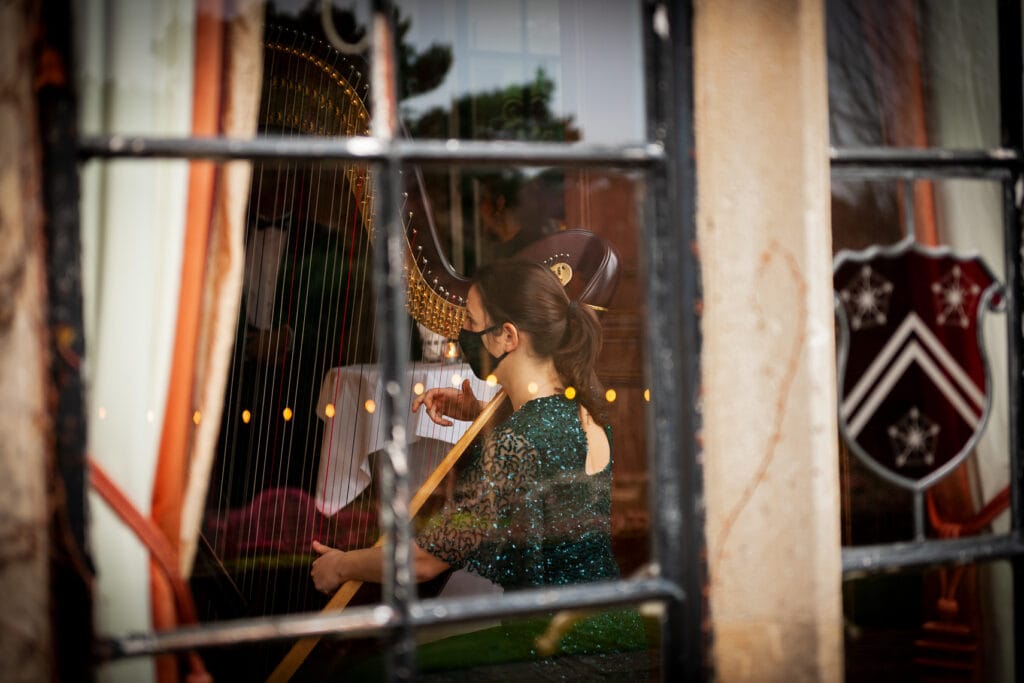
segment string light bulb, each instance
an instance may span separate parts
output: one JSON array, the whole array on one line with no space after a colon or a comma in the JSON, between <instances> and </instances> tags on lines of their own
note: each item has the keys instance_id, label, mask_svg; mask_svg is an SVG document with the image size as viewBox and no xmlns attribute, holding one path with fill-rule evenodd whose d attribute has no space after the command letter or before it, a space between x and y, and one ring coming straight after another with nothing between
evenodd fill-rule
<instances>
[{"instance_id":1,"label":"string light bulb","mask_svg":"<svg viewBox=\"0 0 1024 683\"><path fill-rule=\"evenodd\" d=\"M369 399L365 402L364 407L367 413L372 414L376 411L376 403L371 399Z\"/></svg>"},{"instance_id":2,"label":"string light bulb","mask_svg":"<svg viewBox=\"0 0 1024 683\"><path fill-rule=\"evenodd\" d=\"M325 416L328 418L333 418L335 415L335 407L333 403L328 403L325 407Z\"/></svg>"},{"instance_id":3,"label":"string light bulb","mask_svg":"<svg viewBox=\"0 0 1024 683\"><path fill-rule=\"evenodd\" d=\"M293 416L293 410L289 407L285 407L282 413L283 419L287 422L291 420Z\"/></svg>"},{"instance_id":4,"label":"string light bulb","mask_svg":"<svg viewBox=\"0 0 1024 683\"><path fill-rule=\"evenodd\" d=\"M497 377L493 374L489 374L486 379L486 384L489 386L496 386L498 382L497 381Z\"/></svg>"},{"instance_id":5,"label":"string light bulb","mask_svg":"<svg viewBox=\"0 0 1024 683\"><path fill-rule=\"evenodd\" d=\"M536 382L530 382L527 387L528 392L532 395L537 393L538 389L538 386Z\"/></svg>"},{"instance_id":6,"label":"string light bulb","mask_svg":"<svg viewBox=\"0 0 1024 683\"><path fill-rule=\"evenodd\" d=\"M241 417L244 424L249 424L251 420L252 416L251 411L246 409L242 411Z\"/></svg>"},{"instance_id":7,"label":"string light bulb","mask_svg":"<svg viewBox=\"0 0 1024 683\"><path fill-rule=\"evenodd\" d=\"M425 390L425 385L421 382L416 382L413 388L414 393L417 395L422 395Z\"/></svg>"},{"instance_id":8,"label":"string light bulb","mask_svg":"<svg viewBox=\"0 0 1024 683\"><path fill-rule=\"evenodd\" d=\"M617 397L617 392L613 389L608 389L605 393L605 397L607 402L611 403L615 401Z\"/></svg>"},{"instance_id":9,"label":"string light bulb","mask_svg":"<svg viewBox=\"0 0 1024 683\"><path fill-rule=\"evenodd\" d=\"M197 409L194 413L192 418L195 425L199 425L201 421L201 412Z\"/></svg>"},{"instance_id":10,"label":"string light bulb","mask_svg":"<svg viewBox=\"0 0 1024 683\"><path fill-rule=\"evenodd\" d=\"M564 395L567 399L572 400L576 397L576 391L574 387L570 386L565 389Z\"/></svg>"}]
</instances>

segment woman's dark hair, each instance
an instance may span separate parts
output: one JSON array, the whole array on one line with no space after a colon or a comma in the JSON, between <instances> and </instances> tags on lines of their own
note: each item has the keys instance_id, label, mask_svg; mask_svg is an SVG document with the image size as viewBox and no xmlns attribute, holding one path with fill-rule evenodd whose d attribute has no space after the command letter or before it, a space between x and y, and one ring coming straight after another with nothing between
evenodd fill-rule
<instances>
[{"instance_id":1,"label":"woman's dark hair","mask_svg":"<svg viewBox=\"0 0 1024 683\"><path fill-rule=\"evenodd\" d=\"M606 423L602 391L594 370L602 342L601 327L594 311L588 306L570 300L558 279L547 266L533 261L515 258L495 261L480 267L474 278L484 309L493 323L511 322L530 335L535 355L552 358L565 388L574 387L577 399L598 423Z\"/></svg>"}]
</instances>

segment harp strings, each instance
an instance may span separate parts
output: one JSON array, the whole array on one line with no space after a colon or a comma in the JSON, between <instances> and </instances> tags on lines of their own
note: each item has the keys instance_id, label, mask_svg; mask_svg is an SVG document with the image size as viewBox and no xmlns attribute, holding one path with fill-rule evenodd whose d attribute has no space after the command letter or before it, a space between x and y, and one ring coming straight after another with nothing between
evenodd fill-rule
<instances>
[{"instance_id":1,"label":"harp strings","mask_svg":"<svg viewBox=\"0 0 1024 683\"><path fill-rule=\"evenodd\" d=\"M338 308L341 319L354 321L347 329L343 328L338 341L337 355L339 367L353 365L356 360L356 350L354 341L366 337L371 345L375 343L374 327L363 329L363 322L372 311L367 311L368 296L354 297L359 281L368 286L369 241L364 239L358 244L356 239L360 232L358 221L359 212L366 212L369 208L369 201L365 198L367 181L365 176L353 175L350 182L355 184L354 192L342 194L345 207L344 215L348 217L347 232L349 236L348 261L345 271L344 295ZM326 416L326 460L320 494L321 500L351 499L351 491L337 491L339 477L335 477L335 469L343 465L347 469L339 479L352 485L355 480L356 463L353 459L342 465L338 464L334 455L336 451L334 440L336 431L333 427L333 420L348 418L336 413L339 402L341 387L340 381L335 381L329 404L333 415ZM357 435L354 429L348 434L338 435L348 443L336 445L353 452L355 448ZM351 518L360 525L368 504L364 501L358 501ZM325 538L325 533L332 535L321 517L315 534L324 542L332 545L332 538ZM357 527L352 535L362 539L367 532L365 528ZM351 416L354 420L359 419L359 414Z\"/></svg>"},{"instance_id":2,"label":"harp strings","mask_svg":"<svg viewBox=\"0 0 1024 683\"><path fill-rule=\"evenodd\" d=\"M229 571L233 570L240 597L248 603L250 581L246 574L236 571L248 562L254 523L237 511L252 512L251 500L262 478L262 455L259 451L260 436L268 424L261 416L266 398L266 378L260 373L253 376L248 369L247 357L253 350L247 331L252 322L258 328L264 324L264 297L275 298L261 276L274 258L268 252L279 248L281 244L269 244L271 233L252 229L260 216L274 208L262 206L266 188L273 182L273 196L280 196L279 178L266 178L261 165L254 170L245 244L246 262L246 278L240 310L239 329L232 357L229 384L229 392L222 429L220 454L220 474L214 518L217 523L210 532L215 553L224 560ZM265 71L269 74L277 72L277 53L265 50ZM264 98L259 116L261 133L266 132L270 99Z\"/></svg>"},{"instance_id":3,"label":"harp strings","mask_svg":"<svg viewBox=\"0 0 1024 683\"><path fill-rule=\"evenodd\" d=\"M304 389L302 378L304 358L311 283L309 269L301 266L313 252L315 235L311 227L309 174L296 163L289 169L287 197L291 198L295 220L291 234L291 248L282 303L283 319L291 338L280 352L283 360L280 381L276 383L277 397L275 405L281 416L273 414L274 437L267 450L272 478L270 487L290 489L295 484L292 474L296 467L292 460L300 457L309 439L309 425L312 420L300 391ZM294 99L283 111L294 112L300 122L310 117L306 99L300 94L311 75L306 63L290 61L296 70L287 81L300 86L290 90ZM259 517L269 520L269 538L287 539L286 520L286 498L275 496L266 501L268 509L260 511ZM276 586L276 574L270 574L264 585L262 602L272 612L279 596L288 604L295 589L289 581L282 587ZM285 546L270 544L268 561L274 566L286 565ZM298 463L299 485L304 482L305 468L301 458ZM260 548L253 546L253 553L258 552ZM294 545L287 550L299 550ZM281 587L286 591L282 597Z\"/></svg>"},{"instance_id":4,"label":"harp strings","mask_svg":"<svg viewBox=\"0 0 1024 683\"><path fill-rule=\"evenodd\" d=\"M325 302L337 295L333 286L337 264L336 233L329 229L322 234L318 212L323 171L321 166L303 165L296 172L299 183L297 200L301 213L290 275L294 290L289 297L289 307L295 310L287 316L296 341L290 347L285 381L288 385L288 403L294 406L296 428L291 431L291 442L283 451L285 472L299 471L302 490L310 490L310 473L316 458L315 447L318 426L314 410L317 379L322 373L328 351L324 350L325 340L331 321L329 316L325 324ZM315 130L326 127L326 109L310 105L309 98L300 96L304 89L312 87L314 92L321 92L327 87L325 70L317 69L308 61L298 61L300 72L294 79L297 105L287 108L286 112L295 111L299 121ZM283 539L292 536L295 540L289 551L300 556L309 549L301 546L309 535L312 515L298 515L280 506L269 515ZM278 597L284 588L285 604L291 604L293 593L304 598L305 585L285 578L285 587L276 587L269 580L265 588ZM272 552L276 553L275 564L286 564L289 558L279 557L287 551L278 545ZM294 534L287 533L286 526L295 525ZM324 253L326 257L321 263L314 257ZM291 134L301 134L306 131L298 129ZM306 425L304 430L297 429L298 425ZM268 594L266 602L274 599Z\"/></svg>"},{"instance_id":5,"label":"harp strings","mask_svg":"<svg viewBox=\"0 0 1024 683\"><path fill-rule=\"evenodd\" d=\"M285 604L302 603L310 587L292 580L286 588L275 585L256 569L301 564L308 568L311 536L329 543L347 518L358 521L360 527L345 532L365 543L369 532L367 500L329 521L312 507L320 458L319 431L334 435L315 416L320 383L329 368L367 361L365 350L373 345L374 330L363 323L371 317L367 275L369 242L367 228L372 196L365 165L322 164L258 164L253 176L247 239L247 277L238 338L231 364L225 426L222 430L218 487L211 496L212 517L220 522L209 531L212 546L235 572L242 592L265 613ZM364 133L368 120L361 98L361 76L354 67L313 57L318 46L306 38L287 46L286 34L268 34L265 62L268 83L260 113L261 134L288 135L318 134L351 135ZM321 499L334 493L322 490Z\"/></svg>"},{"instance_id":6,"label":"harp strings","mask_svg":"<svg viewBox=\"0 0 1024 683\"><path fill-rule=\"evenodd\" d=\"M282 361L265 364L267 396L272 409L263 413L268 421L261 445L262 456L258 491L276 492L291 486L290 476L282 476L282 468L290 464L290 441L294 431L285 427L302 424L307 416L294 414L298 408L288 390L294 375L296 357L293 352L302 345L298 338L289 338L286 344L279 333L272 338L273 359ZM306 228L307 214L299 165L292 164L283 169L284 179L276 176L275 190L283 190L284 207L277 206L280 197L274 196L274 212L287 211L294 217L285 234L289 239L288 257L280 261L286 268L283 278L280 274L273 280L277 287L273 330L289 332L289 337L298 337L301 329L295 319L295 282L300 251L305 253L309 232ZM263 542L284 536L281 531L283 499L277 495L263 496L257 495L258 505L248 531L255 541L246 548L254 563L259 554L266 552L265 560L272 566L279 566L283 549ZM271 583L276 574L270 573L262 584L262 594L258 602L266 611L273 612L275 599L278 595L277 586ZM303 101L297 88L285 89L284 114L295 111L299 120L303 120ZM287 71L284 83L301 83L304 76L302 64L286 59ZM253 583L258 575L254 572L247 575ZM274 99L268 96L268 104Z\"/></svg>"},{"instance_id":7,"label":"harp strings","mask_svg":"<svg viewBox=\"0 0 1024 683\"><path fill-rule=\"evenodd\" d=\"M246 241L247 267L237 342L233 354L220 447L219 485L211 488L209 539L253 614L300 610L322 600L308 579L311 538L343 549L371 545L379 534L376 481L360 491L358 448L366 441L383 444L386 426L375 416L376 405L362 403L347 415L340 412L355 401L342 396L342 381L335 381L331 393L321 393L322 384L332 368L342 368L358 387L377 386L378 376L370 363L377 343L371 275L373 189L367 165L335 162L260 163L254 168ZM265 45L265 80L259 127L261 135L366 135L369 123L362 75L350 61L317 41L291 31L268 29ZM410 312L425 325L448 333L462 325L453 295L438 296L427 280L434 264L415 249L407 230ZM449 449L440 428L422 419L409 464L413 487L425 479ZM413 377L421 377L432 365L411 364ZM339 460L339 452L356 453L357 457ZM350 501L336 511L330 501ZM411 220L406 203L400 214Z\"/></svg>"}]
</instances>

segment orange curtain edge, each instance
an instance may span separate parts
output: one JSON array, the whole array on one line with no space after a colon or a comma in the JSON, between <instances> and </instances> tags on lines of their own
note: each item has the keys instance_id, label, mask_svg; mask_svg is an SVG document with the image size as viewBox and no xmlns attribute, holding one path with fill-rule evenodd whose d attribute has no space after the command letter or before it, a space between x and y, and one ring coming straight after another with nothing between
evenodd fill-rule
<instances>
[{"instance_id":1,"label":"orange curtain edge","mask_svg":"<svg viewBox=\"0 0 1024 683\"><path fill-rule=\"evenodd\" d=\"M151 515L155 523L170 542L176 555L180 550L180 527L182 502L187 472L198 335L210 229L213 211L217 167L211 162L191 162L189 172L186 218L178 308L167 398L153 488ZM199 0L196 17L192 131L195 136L215 136L220 130L223 53L225 39L220 0ZM151 566L151 589L153 624L157 630L176 627L178 616L173 606L173 594L167 590L167 580ZM178 680L177 662L172 665L164 658L158 658L157 675L161 683Z\"/></svg>"}]
</instances>

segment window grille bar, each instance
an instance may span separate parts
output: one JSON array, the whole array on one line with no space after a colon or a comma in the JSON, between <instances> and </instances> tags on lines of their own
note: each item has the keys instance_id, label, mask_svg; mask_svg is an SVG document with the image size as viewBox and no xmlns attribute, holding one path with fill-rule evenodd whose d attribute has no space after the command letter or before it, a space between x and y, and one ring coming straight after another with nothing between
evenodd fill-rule
<instances>
[{"instance_id":1,"label":"window grille bar","mask_svg":"<svg viewBox=\"0 0 1024 683\"><path fill-rule=\"evenodd\" d=\"M315 637L353 638L385 634L402 625L399 612L386 605L350 607L338 612L278 616L229 621L164 631L133 634L102 640L99 644L99 656L103 659L114 659L251 643ZM683 602L684 596L676 584L657 578L650 578L517 591L506 594L497 602L492 596L474 596L458 598L436 598L413 603L408 611L407 626L417 628L518 617L563 610L593 609L654 602Z\"/></svg>"},{"instance_id":2,"label":"window grille bar","mask_svg":"<svg viewBox=\"0 0 1024 683\"><path fill-rule=\"evenodd\" d=\"M970 563L1019 558L1024 555L1024 542L1018 533L988 535L929 541L849 547L842 548L842 564L844 580L856 579L871 575L890 572L907 568Z\"/></svg>"},{"instance_id":3,"label":"window grille bar","mask_svg":"<svg viewBox=\"0 0 1024 683\"><path fill-rule=\"evenodd\" d=\"M652 553L661 570L661 576L681 587L689 599L667 603L663 624L662 675L664 680L706 680L702 634L703 536L703 498L696 442L698 423L696 404L700 346L696 313L699 295L698 267L692 247L696 238L694 145L692 123L692 10L690 2L647 3L645 17L649 138L663 142L668 162L652 175L653 190L648 206L653 218L645 222L639 252L645 261L640 268L646 273L646 301L647 315L645 371L651 394L649 410L645 411L648 460Z\"/></svg>"},{"instance_id":4,"label":"window grille bar","mask_svg":"<svg viewBox=\"0 0 1024 683\"><path fill-rule=\"evenodd\" d=\"M80 137L78 148L80 159L132 159L161 158L229 160L334 161L383 162L396 159L410 163L447 165L498 165L650 167L665 162L665 150L657 143L610 145L579 143L564 144L502 141L442 140L383 140L371 137L350 137L328 138L309 136L280 137L258 136L251 139L216 138L187 138L131 137L112 135Z\"/></svg>"},{"instance_id":5,"label":"window grille bar","mask_svg":"<svg viewBox=\"0 0 1024 683\"><path fill-rule=\"evenodd\" d=\"M939 168L909 168L892 166L885 168L875 168L851 166L847 167L832 167L831 174L833 179L848 180L877 181L953 180L957 179L1001 181L1011 177L1014 173L1010 169L972 167L968 166L951 166Z\"/></svg>"},{"instance_id":6,"label":"window grille bar","mask_svg":"<svg viewBox=\"0 0 1024 683\"><path fill-rule=\"evenodd\" d=\"M416 597L410 545L408 454L405 413L409 404L409 389L405 382L410 335L404 288L405 235L399 209L402 199L400 168L398 157L389 156L376 168L380 201L373 206L379 235L373 246L373 283L379 304L376 308L377 328L388 332L378 335L379 362L384 389L381 417L388 434L384 447L381 492L381 527L385 536L384 549L383 601L393 614L394 626L386 634L385 665L388 681L408 681L414 677L416 641L410 618L410 608ZM372 22L371 95L374 115L371 130L374 140L386 147L393 141L398 127L396 65L392 6L390 0L374 0Z\"/></svg>"},{"instance_id":7,"label":"window grille bar","mask_svg":"<svg viewBox=\"0 0 1024 683\"><path fill-rule=\"evenodd\" d=\"M838 148L832 147L829 151L832 170L847 173L859 172L874 174L903 174L910 173L942 176L962 174L970 176L981 174L1000 174L1006 176L1010 171L1020 170L1024 164L1020 150L1004 147L988 150L965 149L961 150L932 148L862 147L852 148L848 147Z\"/></svg>"}]
</instances>

